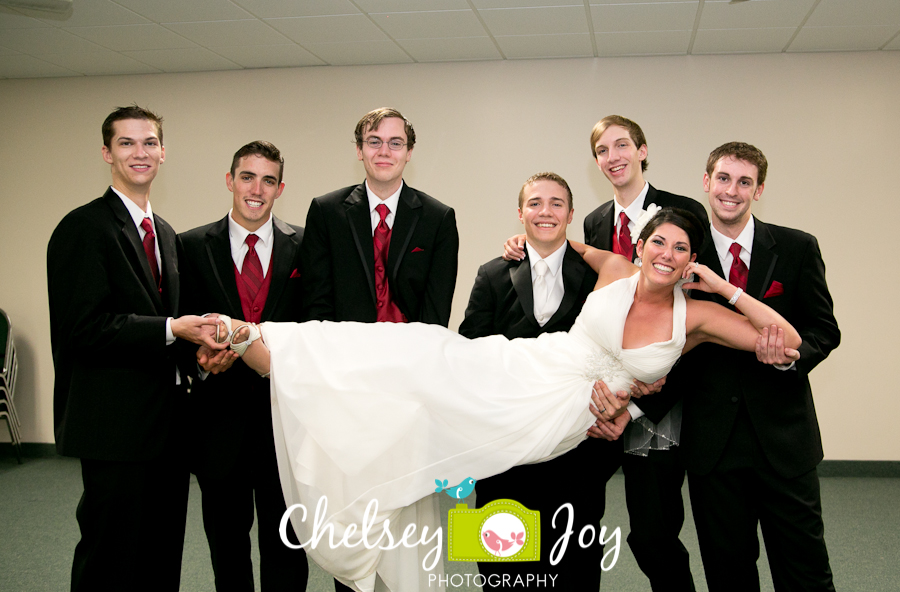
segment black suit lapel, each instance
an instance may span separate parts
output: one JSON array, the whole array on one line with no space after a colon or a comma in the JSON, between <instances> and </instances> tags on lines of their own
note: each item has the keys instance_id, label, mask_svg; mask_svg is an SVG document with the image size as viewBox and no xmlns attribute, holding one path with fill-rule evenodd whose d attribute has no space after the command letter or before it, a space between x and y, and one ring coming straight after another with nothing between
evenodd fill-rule
<instances>
[{"instance_id":1,"label":"black suit lapel","mask_svg":"<svg viewBox=\"0 0 900 592\"><path fill-rule=\"evenodd\" d=\"M374 284L374 247L372 237L372 225L365 184L359 184L344 201L344 206L356 248L364 268L371 298L374 304L376 298Z\"/></svg>"},{"instance_id":2,"label":"black suit lapel","mask_svg":"<svg viewBox=\"0 0 900 592\"><path fill-rule=\"evenodd\" d=\"M292 262L296 259L296 254L300 247L299 241L296 240L296 233L291 227L273 216L273 232L274 240L272 258L270 287L261 319L265 321L273 314L290 276Z\"/></svg>"},{"instance_id":3,"label":"black suit lapel","mask_svg":"<svg viewBox=\"0 0 900 592\"><path fill-rule=\"evenodd\" d=\"M612 246L614 230L614 215L615 210L613 200L605 206L600 207L604 208L600 213L600 222L597 234L600 248L607 250L612 250Z\"/></svg>"},{"instance_id":4,"label":"black suit lapel","mask_svg":"<svg viewBox=\"0 0 900 592\"><path fill-rule=\"evenodd\" d=\"M243 313L236 284L234 262L232 258L227 216L219 221L208 230L205 239L205 248L208 259L220 292L225 295L229 313L234 315Z\"/></svg>"},{"instance_id":5,"label":"black suit lapel","mask_svg":"<svg viewBox=\"0 0 900 592\"><path fill-rule=\"evenodd\" d=\"M397 274L405 253L407 253L411 238L416 227L421 213L421 202L412 190L404 183L403 188L399 197L398 206L391 233L390 245L387 264L391 280L396 280Z\"/></svg>"},{"instance_id":6,"label":"black suit lapel","mask_svg":"<svg viewBox=\"0 0 900 592\"><path fill-rule=\"evenodd\" d=\"M160 250L162 295L165 299L166 313L177 316L177 310L179 290L179 280L174 232L165 221L154 214L154 225L156 229L158 246Z\"/></svg>"},{"instance_id":7,"label":"black suit lapel","mask_svg":"<svg viewBox=\"0 0 900 592\"><path fill-rule=\"evenodd\" d=\"M125 247L127 254L132 260L132 264L137 274L142 280L142 284L150 296L160 315L164 314L163 303L157 286L150 269L148 260L132 217L119 196L110 188L103 197L121 226L120 231L123 236L125 244L131 245L130 251Z\"/></svg>"},{"instance_id":8,"label":"black suit lapel","mask_svg":"<svg viewBox=\"0 0 900 592\"><path fill-rule=\"evenodd\" d=\"M577 300L586 272L586 265L583 264L583 259L567 244L562 264L561 271L563 275L564 289L563 298L558 309L543 328L546 330L556 322L565 317L576 304Z\"/></svg>"},{"instance_id":9,"label":"black suit lapel","mask_svg":"<svg viewBox=\"0 0 900 592\"><path fill-rule=\"evenodd\" d=\"M509 273L511 282L516 293L518 302L522 309L523 316L533 325L535 329L541 329L534 315L533 282L532 282L530 261L526 251L526 258L517 265L510 268Z\"/></svg>"},{"instance_id":10,"label":"black suit lapel","mask_svg":"<svg viewBox=\"0 0 900 592\"><path fill-rule=\"evenodd\" d=\"M761 301L770 282L778 256L774 249L776 244L774 239L765 224L754 217L755 224L753 246L751 256L751 262L748 277L747 293Z\"/></svg>"}]
</instances>

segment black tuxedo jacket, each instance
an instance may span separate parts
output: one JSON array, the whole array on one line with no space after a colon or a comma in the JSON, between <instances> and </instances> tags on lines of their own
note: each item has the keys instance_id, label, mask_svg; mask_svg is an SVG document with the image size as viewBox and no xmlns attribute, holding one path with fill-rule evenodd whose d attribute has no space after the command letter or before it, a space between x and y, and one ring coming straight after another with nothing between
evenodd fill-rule
<instances>
[{"instance_id":1,"label":"black tuxedo jacket","mask_svg":"<svg viewBox=\"0 0 900 592\"><path fill-rule=\"evenodd\" d=\"M317 320L375 322L377 318L374 278L374 252L370 213L365 184L344 188L314 199L309 209L301 255L304 319ZM448 325L457 272L459 239L453 209L404 183L393 225L388 258L388 280L392 295L401 311L409 321Z\"/></svg>"},{"instance_id":2,"label":"black tuxedo jacket","mask_svg":"<svg viewBox=\"0 0 900 592\"><path fill-rule=\"evenodd\" d=\"M801 356L794 369L783 371L758 362L754 352L744 352L712 344L702 344L687 354L673 372L665 388L679 390L685 402L681 438L682 457L688 470L700 474L709 473L723 457L729 437L738 421L750 422L754 436L761 452L777 473L786 478L798 476L814 468L824 456L808 375L840 343L840 335L825 277L825 266L815 237L801 231L763 223L754 217L755 229L748 280L747 293L775 309L798 330L803 341L799 349ZM727 278L713 247L701 254L701 262ZM707 299L726 305L725 299L694 290L693 297ZM691 378L683 381L677 376L683 373Z\"/></svg>"},{"instance_id":3,"label":"black tuxedo jacket","mask_svg":"<svg viewBox=\"0 0 900 592\"><path fill-rule=\"evenodd\" d=\"M193 437L192 470L212 475L224 475L235 461L241 458L241 451L247 449L249 438L265 437L271 439L272 426L269 381L261 377L238 359L228 371L217 375L208 375L205 380L195 379L192 383L189 414ZM190 315L217 312L239 319L244 318L236 282L226 215L223 219L178 235L179 256L182 272L182 292L181 309ZM300 299L299 255L304 228L289 225L273 217L273 245L270 288L262 314L262 321L297 322L301 320ZM193 346L190 353L197 352Z\"/></svg>"},{"instance_id":4,"label":"black tuxedo jacket","mask_svg":"<svg viewBox=\"0 0 900 592\"><path fill-rule=\"evenodd\" d=\"M596 248L607 250L612 250L616 222L615 215L614 201L610 200L597 208L586 217L584 223L584 229L585 243ZM656 189L650 184L644 203L644 210L650 204L655 204L663 208L668 207L676 207L690 211L700 219L705 233L703 238L708 239L708 233L709 222L707 214L702 205L696 200ZM637 256L636 249L633 258ZM707 239L703 243L709 243Z\"/></svg>"},{"instance_id":5,"label":"black tuxedo jacket","mask_svg":"<svg viewBox=\"0 0 900 592\"><path fill-rule=\"evenodd\" d=\"M161 295L155 283L135 224L119 196L109 188L104 196L70 212L55 229L48 244L47 263L52 352L55 366L54 397L55 436L59 454L90 459L116 461L152 459L159 455L172 431L178 430L185 389L176 387L176 346L166 347L166 317L177 316L179 281L174 230L160 217L153 215L161 258Z\"/></svg>"}]
</instances>

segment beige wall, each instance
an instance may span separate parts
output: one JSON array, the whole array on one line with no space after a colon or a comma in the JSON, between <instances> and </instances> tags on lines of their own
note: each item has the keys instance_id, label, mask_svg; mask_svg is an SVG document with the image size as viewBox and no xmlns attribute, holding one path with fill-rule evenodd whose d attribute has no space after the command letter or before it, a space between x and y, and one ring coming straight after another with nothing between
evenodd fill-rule
<instances>
[{"instance_id":1,"label":"beige wall","mask_svg":"<svg viewBox=\"0 0 900 592\"><path fill-rule=\"evenodd\" d=\"M574 190L576 214L570 237L581 238L583 217L612 194L590 157L588 137L593 123L608 113L621 113L641 123L649 139L651 165L646 177L656 186L705 201L700 182L708 151L726 141L738 139L757 144L769 157L770 171L765 194L753 211L766 221L807 230L819 238L844 343L811 375L828 459L900 460L900 446L893 429L900 407L890 374L897 355L897 279L898 192L890 171L900 163L900 109L900 52L869 53L562 60L317 68L203 73L0 81L0 304L13 318L22 366L17 397L26 442L52 442L52 378L44 259L49 235L64 213L103 193L110 175L100 156L100 124L112 107L135 101L164 114L167 159L152 191L153 208L180 232L223 216L231 202L223 181L234 150L252 139L270 139L286 154L285 189L275 213L290 222L303 224L310 199L327 191L362 181L363 172L353 153L352 130L358 118L371 108L388 105L398 108L415 124L419 140L406 174L408 183L455 207L461 236L460 266L451 327L458 327L478 265L498 254L502 240L521 229L515 214L518 185L533 172L550 169L566 177Z\"/></svg>"}]
</instances>

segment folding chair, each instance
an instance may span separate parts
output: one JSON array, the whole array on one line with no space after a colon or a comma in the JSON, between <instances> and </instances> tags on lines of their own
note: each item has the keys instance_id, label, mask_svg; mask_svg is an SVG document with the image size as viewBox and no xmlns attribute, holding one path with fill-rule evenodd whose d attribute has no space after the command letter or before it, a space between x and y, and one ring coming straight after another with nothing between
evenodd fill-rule
<instances>
[{"instance_id":1,"label":"folding chair","mask_svg":"<svg viewBox=\"0 0 900 592\"><path fill-rule=\"evenodd\" d=\"M6 420L13 445L16 451L18 462L22 464L21 449L21 440L19 435L20 421L15 409L13 401L18 365L14 340L10 321L8 315L0 308L0 355L3 355L0 359L0 417Z\"/></svg>"}]
</instances>

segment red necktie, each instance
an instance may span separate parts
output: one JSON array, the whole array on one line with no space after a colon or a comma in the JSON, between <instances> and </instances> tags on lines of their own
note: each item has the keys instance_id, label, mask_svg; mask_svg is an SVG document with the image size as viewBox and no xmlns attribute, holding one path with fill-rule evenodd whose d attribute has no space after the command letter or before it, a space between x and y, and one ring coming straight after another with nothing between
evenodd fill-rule
<instances>
[{"instance_id":1,"label":"red necktie","mask_svg":"<svg viewBox=\"0 0 900 592\"><path fill-rule=\"evenodd\" d=\"M158 288L161 292L159 264L156 257L155 236L152 225L149 218L146 217L142 219L141 228L146 232L142 242L151 272Z\"/></svg>"},{"instance_id":2,"label":"red necktie","mask_svg":"<svg viewBox=\"0 0 900 592\"><path fill-rule=\"evenodd\" d=\"M629 219L623 210L619 217L619 229L617 239L613 245L613 252L624 256L631 262L633 253L633 246L629 229L628 228Z\"/></svg>"},{"instance_id":3,"label":"red necktie","mask_svg":"<svg viewBox=\"0 0 900 592\"><path fill-rule=\"evenodd\" d=\"M393 300L389 289L386 271L391 235L391 230L385 221L390 209L383 203L377 205L375 209L380 216L380 220L374 231L373 238L375 265L375 278L377 313L376 322L406 322L406 318Z\"/></svg>"},{"instance_id":4,"label":"red necktie","mask_svg":"<svg viewBox=\"0 0 900 592\"><path fill-rule=\"evenodd\" d=\"M250 234L246 237L245 241L249 248L245 256L242 267L241 276L246 286L250 303L255 302L258 293L264 279L261 263L257 253L255 250L255 245L260 238L254 234Z\"/></svg>"},{"instance_id":5,"label":"red necktie","mask_svg":"<svg viewBox=\"0 0 900 592\"><path fill-rule=\"evenodd\" d=\"M738 243L734 242L729 249L733 259L730 270L729 282L736 287L746 290L749 270L745 263L740 259L740 255L742 248Z\"/></svg>"}]
</instances>

